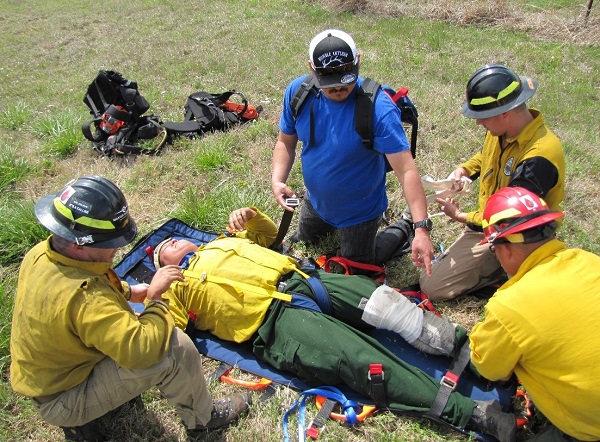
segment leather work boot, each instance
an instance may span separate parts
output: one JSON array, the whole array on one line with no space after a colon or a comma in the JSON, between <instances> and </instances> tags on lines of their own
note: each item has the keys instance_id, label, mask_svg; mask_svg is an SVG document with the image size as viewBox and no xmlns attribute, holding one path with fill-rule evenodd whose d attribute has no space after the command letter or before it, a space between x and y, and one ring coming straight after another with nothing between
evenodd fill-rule
<instances>
[{"instance_id":1,"label":"leather work boot","mask_svg":"<svg viewBox=\"0 0 600 442\"><path fill-rule=\"evenodd\" d=\"M103 434L99 431L99 427L98 418L85 424L81 426L73 427L59 427L64 431L65 435L65 439L68 441L87 442L102 442L106 440Z\"/></svg>"},{"instance_id":2,"label":"leather work boot","mask_svg":"<svg viewBox=\"0 0 600 442\"><path fill-rule=\"evenodd\" d=\"M251 397L244 393L238 393L219 399L213 399L213 408L210 421L203 426L199 426L194 429L187 429L188 440L195 440L196 437L206 435L206 430L214 429L225 426L238 419L241 414L248 409L252 402Z\"/></svg>"},{"instance_id":3,"label":"leather work boot","mask_svg":"<svg viewBox=\"0 0 600 442\"><path fill-rule=\"evenodd\" d=\"M472 417L469 422L473 428L482 433L496 437L501 442L516 442L516 419L514 415L510 413L506 413L502 411L500 403L496 400L488 401L475 401L475 406Z\"/></svg>"}]
</instances>

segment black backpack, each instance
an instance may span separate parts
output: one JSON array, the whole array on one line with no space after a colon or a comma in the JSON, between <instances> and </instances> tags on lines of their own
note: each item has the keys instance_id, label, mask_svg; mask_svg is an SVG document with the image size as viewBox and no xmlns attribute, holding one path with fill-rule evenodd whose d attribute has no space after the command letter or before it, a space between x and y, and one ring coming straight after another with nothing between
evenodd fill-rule
<instances>
[{"instance_id":1,"label":"black backpack","mask_svg":"<svg viewBox=\"0 0 600 442\"><path fill-rule=\"evenodd\" d=\"M382 85L366 77L361 87L357 89L356 94L357 103L355 113L355 130L361 137L366 148L373 149L373 111L376 94L379 89L388 94L392 100L400 110L402 123L411 125L411 132L410 143L412 157L416 158L416 145L418 129L418 111L408 96L408 89L404 87L395 92L389 85ZM312 75L307 75L294 94L290 104L292 108L293 118L295 119L309 94L314 94L319 98L320 92ZM311 108L310 133L309 145L314 145L314 122ZM393 170L385 158L387 172Z\"/></svg>"},{"instance_id":2,"label":"black backpack","mask_svg":"<svg viewBox=\"0 0 600 442\"><path fill-rule=\"evenodd\" d=\"M216 94L202 91L196 92L189 96L185 105L185 114L183 122L166 122L162 124L170 137L182 135L192 137L215 131L225 131L235 125L242 124L256 120L262 110L262 106L253 106L249 104L245 96L240 91L230 90L225 92ZM241 103L230 100L236 95Z\"/></svg>"},{"instance_id":3,"label":"black backpack","mask_svg":"<svg viewBox=\"0 0 600 442\"><path fill-rule=\"evenodd\" d=\"M166 132L162 129L160 119L154 115L146 116L142 115L151 107L146 99L140 94L137 83L124 77L119 72L102 70L88 87L83 101L89 108L93 119L83 124L82 131L85 137L93 143L94 149L107 156L118 154L156 153L162 146L166 138ZM158 143L149 148L138 144L140 140L152 139L160 136Z\"/></svg>"}]
</instances>

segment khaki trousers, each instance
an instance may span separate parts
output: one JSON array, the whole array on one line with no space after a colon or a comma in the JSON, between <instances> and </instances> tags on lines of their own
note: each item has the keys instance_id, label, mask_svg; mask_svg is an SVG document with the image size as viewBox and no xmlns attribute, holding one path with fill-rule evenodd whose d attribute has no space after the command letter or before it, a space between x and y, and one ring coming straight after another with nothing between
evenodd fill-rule
<instances>
[{"instance_id":1,"label":"khaki trousers","mask_svg":"<svg viewBox=\"0 0 600 442\"><path fill-rule=\"evenodd\" d=\"M447 300L468 292L472 292L495 283L504 282L507 277L494 253L490 251L487 243L478 245L484 238L484 233L474 231L466 227L461 235L446 251L440 259L432 265L432 273L429 278L425 272L421 272L420 281L420 289L432 300Z\"/></svg>"},{"instance_id":2,"label":"khaki trousers","mask_svg":"<svg viewBox=\"0 0 600 442\"><path fill-rule=\"evenodd\" d=\"M162 361L155 365L144 369L127 369L119 366L111 358L106 358L96 365L86 380L80 384L62 393L50 401L43 403L33 399L43 420L53 425L70 427L82 425L102 416L156 385L163 395L177 410L186 428L195 428L206 423L210 420L212 408L212 399L206 385L199 352L189 337L182 330L175 328L171 339L169 351Z\"/></svg>"}]
</instances>

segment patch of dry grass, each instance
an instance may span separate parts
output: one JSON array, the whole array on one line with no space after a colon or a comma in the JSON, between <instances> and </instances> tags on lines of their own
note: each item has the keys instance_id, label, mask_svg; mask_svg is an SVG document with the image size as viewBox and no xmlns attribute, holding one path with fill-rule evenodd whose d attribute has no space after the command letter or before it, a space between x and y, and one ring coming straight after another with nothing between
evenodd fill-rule
<instances>
[{"instance_id":1,"label":"patch of dry grass","mask_svg":"<svg viewBox=\"0 0 600 442\"><path fill-rule=\"evenodd\" d=\"M412 0L397 1L383 0L311 0L334 12L346 12L356 14L366 13L386 17L420 17L463 25L490 26L524 32L534 37L550 41L563 41L575 44L600 44L600 20L597 5L586 19L586 6L575 1L571 7L551 8L532 5L527 2L503 0L451 0L442 2L437 0L416 1Z\"/></svg>"}]
</instances>

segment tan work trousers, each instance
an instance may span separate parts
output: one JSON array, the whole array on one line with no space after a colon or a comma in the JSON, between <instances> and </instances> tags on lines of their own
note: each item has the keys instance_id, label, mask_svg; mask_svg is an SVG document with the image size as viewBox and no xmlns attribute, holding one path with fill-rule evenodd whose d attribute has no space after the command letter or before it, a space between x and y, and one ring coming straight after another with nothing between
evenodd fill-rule
<instances>
[{"instance_id":1,"label":"tan work trousers","mask_svg":"<svg viewBox=\"0 0 600 442\"><path fill-rule=\"evenodd\" d=\"M157 364L148 368L131 370L118 366L114 360L106 358L96 365L86 380L80 384L64 392L49 402L43 403L34 400L42 419L53 425L68 427L80 426L102 416L156 385L163 395L177 410L186 428L195 428L206 423L210 420L212 408L212 398L207 388L201 363L201 356L190 338L182 331L176 328L173 333L167 355Z\"/></svg>"},{"instance_id":2,"label":"tan work trousers","mask_svg":"<svg viewBox=\"0 0 600 442\"><path fill-rule=\"evenodd\" d=\"M487 243L478 245L484 238L484 234L466 227L459 237L432 266L432 273L429 278L425 272L421 272L420 281L420 289L432 300L448 300L465 293L474 291L493 284L505 281L506 275L494 253L490 251Z\"/></svg>"}]
</instances>

